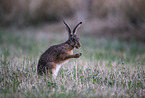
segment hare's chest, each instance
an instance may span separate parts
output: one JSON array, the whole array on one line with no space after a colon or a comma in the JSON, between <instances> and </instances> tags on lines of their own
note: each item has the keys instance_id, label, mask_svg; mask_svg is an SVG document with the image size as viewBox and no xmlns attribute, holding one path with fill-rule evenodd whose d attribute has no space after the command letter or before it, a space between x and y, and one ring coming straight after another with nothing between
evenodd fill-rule
<instances>
[{"instance_id":1,"label":"hare's chest","mask_svg":"<svg viewBox=\"0 0 145 98\"><path fill-rule=\"evenodd\" d=\"M73 54L73 50L69 51L68 50L67 54L72 55Z\"/></svg>"}]
</instances>

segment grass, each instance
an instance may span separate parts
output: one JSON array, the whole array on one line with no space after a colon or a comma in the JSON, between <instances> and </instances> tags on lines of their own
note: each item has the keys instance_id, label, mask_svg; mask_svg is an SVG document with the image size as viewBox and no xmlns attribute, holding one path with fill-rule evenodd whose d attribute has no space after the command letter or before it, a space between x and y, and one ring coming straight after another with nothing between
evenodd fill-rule
<instances>
[{"instance_id":1,"label":"grass","mask_svg":"<svg viewBox=\"0 0 145 98\"><path fill-rule=\"evenodd\" d=\"M141 97L145 96L145 47L144 43L140 43L133 41L128 42L121 40L109 39L101 38L97 38L90 36L80 35L82 46L81 50L77 50L74 52L82 52L83 55L78 59L74 59L70 60L67 64L63 65L59 72L56 80L51 79L47 76L38 76L36 70L39 57L50 45L57 44L64 41L67 38L63 37L60 38L59 33L31 33L29 32L21 33L2 31L0 33L0 98L7 97L57 97L61 98L70 97L127 97Z\"/></svg>"}]
</instances>

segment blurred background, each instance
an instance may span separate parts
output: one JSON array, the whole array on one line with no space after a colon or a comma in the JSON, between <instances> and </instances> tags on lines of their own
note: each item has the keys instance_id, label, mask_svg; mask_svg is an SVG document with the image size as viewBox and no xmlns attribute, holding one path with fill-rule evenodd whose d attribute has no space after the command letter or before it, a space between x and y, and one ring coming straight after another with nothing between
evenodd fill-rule
<instances>
[{"instance_id":1,"label":"blurred background","mask_svg":"<svg viewBox=\"0 0 145 98\"><path fill-rule=\"evenodd\" d=\"M55 98L65 98L82 97L87 98L99 96L100 97L129 97L142 98L145 94L145 23L145 0L0 0L0 98L26 98L33 98L37 97L44 98L50 97ZM78 59L71 59L71 61L61 67L57 78L55 81L46 76L42 77L42 78L38 76L36 71L39 58L43 52L51 46L59 44L67 40L68 36L66 28L62 21L64 20L72 29L82 20L82 24L77 31L77 35L80 39L82 46L80 49L74 51L74 54L81 52L83 55Z\"/></svg>"},{"instance_id":2,"label":"blurred background","mask_svg":"<svg viewBox=\"0 0 145 98\"><path fill-rule=\"evenodd\" d=\"M83 22L83 26L80 31L84 34L90 34L88 35L98 36L120 38L124 39L129 40L145 41L145 0L0 0L0 30L4 30L3 29L7 30L11 28L24 29L26 29L33 26L35 30L36 25L38 27L36 28L41 28L41 30L45 30L47 32L51 32L49 31L56 32L65 29L63 23L62 25L62 20L64 20L69 24L73 26L79 22L81 21Z\"/></svg>"}]
</instances>

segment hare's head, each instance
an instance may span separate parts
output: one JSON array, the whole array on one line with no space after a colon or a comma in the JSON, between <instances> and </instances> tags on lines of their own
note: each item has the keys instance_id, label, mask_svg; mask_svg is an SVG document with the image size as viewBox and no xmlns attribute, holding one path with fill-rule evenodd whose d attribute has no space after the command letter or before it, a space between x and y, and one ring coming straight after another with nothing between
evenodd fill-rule
<instances>
[{"instance_id":1,"label":"hare's head","mask_svg":"<svg viewBox=\"0 0 145 98\"><path fill-rule=\"evenodd\" d=\"M68 32L69 37L68 41L68 45L69 44L73 47L78 49L79 48L81 47L81 44L79 39L76 34L77 30L77 29L80 25L81 23L82 25L82 22L78 23L73 30L72 32L69 26L69 25L66 24L65 21L63 21L66 26L66 28Z\"/></svg>"}]
</instances>

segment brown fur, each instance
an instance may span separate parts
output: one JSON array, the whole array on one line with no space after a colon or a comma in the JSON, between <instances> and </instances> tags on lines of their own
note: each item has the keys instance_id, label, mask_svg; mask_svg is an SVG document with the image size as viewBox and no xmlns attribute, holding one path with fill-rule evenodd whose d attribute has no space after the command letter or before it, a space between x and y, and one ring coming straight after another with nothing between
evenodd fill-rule
<instances>
[{"instance_id":1,"label":"brown fur","mask_svg":"<svg viewBox=\"0 0 145 98\"><path fill-rule=\"evenodd\" d=\"M64 22L65 26L66 25L69 35L69 39L65 42L61 44L52 46L45 51L41 56L39 60L37 68L38 74L42 75L45 74L55 74L55 72L58 66L66 61L72 58L78 58L82 55L81 53L73 54L73 50L76 48L82 47L81 46L81 44L78 37L76 35L75 29L73 33L71 33L71 31L68 25ZM81 23L81 22L74 28L76 29ZM56 74L57 76L57 71Z\"/></svg>"}]
</instances>

